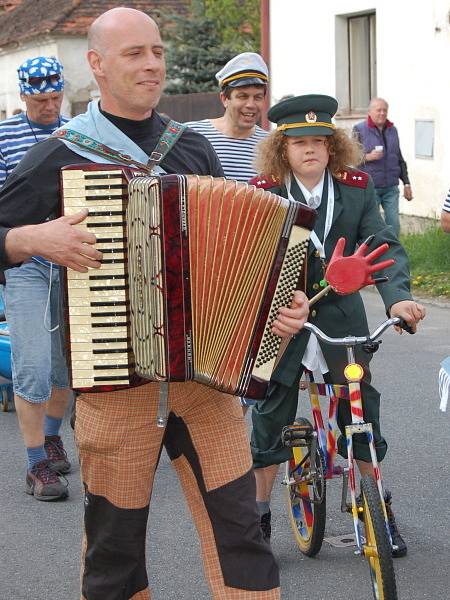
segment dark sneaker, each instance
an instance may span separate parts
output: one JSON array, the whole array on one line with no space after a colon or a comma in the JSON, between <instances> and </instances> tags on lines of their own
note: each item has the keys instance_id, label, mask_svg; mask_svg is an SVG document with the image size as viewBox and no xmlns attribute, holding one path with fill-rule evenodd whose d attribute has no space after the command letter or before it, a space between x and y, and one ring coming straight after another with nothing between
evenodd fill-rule
<instances>
[{"instance_id":1,"label":"dark sneaker","mask_svg":"<svg viewBox=\"0 0 450 600\"><path fill-rule=\"evenodd\" d=\"M67 498L68 494L67 484L62 483L60 479L50 466L50 461L46 459L32 466L31 471L27 471L26 482L26 493L34 496L37 500L48 501L63 499Z\"/></svg>"},{"instance_id":2,"label":"dark sneaker","mask_svg":"<svg viewBox=\"0 0 450 600\"><path fill-rule=\"evenodd\" d=\"M264 541L270 541L271 533L271 511L269 511L269 512L262 515L260 524L263 536Z\"/></svg>"},{"instance_id":3,"label":"dark sneaker","mask_svg":"<svg viewBox=\"0 0 450 600\"><path fill-rule=\"evenodd\" d=\"M402 557L407 554L407 546L399 531L396 523L394 514L392 510L391 504L392 498L391 492L386 490L384 493L385 504L386 508L389 526L393 544L392 555L395 558Z\"/></svg>"},{"instance_id":4,"label":"dark sneaker","mask_svg":"<svg viewBox=\"0 0 450 600\"><path fill-rule=\"evenodd\" d=\"M67 454L64 448L62 440L60 436L57 435L53 436L46 436L44 447L49 460L51 469L57 473L65 474L70 472L71 464L67 458Z\"/></svg>"}]
</instances>

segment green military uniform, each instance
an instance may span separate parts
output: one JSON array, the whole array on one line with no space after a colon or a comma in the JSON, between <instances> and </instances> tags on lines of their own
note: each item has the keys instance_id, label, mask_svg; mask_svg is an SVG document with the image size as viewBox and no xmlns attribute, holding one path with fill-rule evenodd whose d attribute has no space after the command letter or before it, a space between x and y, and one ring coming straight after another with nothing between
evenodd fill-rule
<instances>
[{"instance_id":1,"label":"green military uniform","mask_svg":"<svg viewBox=\"0 0 450 600\"><path fill-rule=\"evenodd\" d=\"M330 259L339 237L346 237L345 255L353 254L357 246L370 235L376 235L370 248L374 248L386 242L391 246L383 258L395 258L395 264L377 275L387 274L389 281L377 285L387 311L394 303L411 299L407 255L391 230L382 219L375 199L373 182L367 174L357 171L345 171L337 178L333 178L334 188L334 208L332 222L324 247L326 260ZM280 438L282 427L293 422L296 415L298 396L298 384L304 368L301 363L310 334L304 329L292 339L284 355L273 374L266 398L254 407L252 416L253 426L251 445L255 469L283 462L291 456L291 450L282 446ZM368 327L364 306L359 293L341 296L332 291L316 303L310 313L309 320L333 338L349 335L367 335ZM373 425L375 443L378 459L382 461L388 446L380 433L379 414L379 392L369 384L371 377L369 367L371 356L359 350L356 355L358 362L365 368L362 389L365 420ZM330 371L331 382L341 384L345 383L343 372L347 359L345 348L321 344L321 348ZM311 241L308 252L306 294L310 298L320 291L319 282L324 278L323 263ZM318 209L318 216L314 229L319 239L323 240L327 208L327 177L325 177L321 203ZM356 458L370 462L370 455L365 434L354 435L354 454ZM342 433L351 420L349 403L341 399L338 412L338 423ZM306 203L297 181L292 177L290 193L295 200ZM287 188L283 186L270 188L275 193L288 198ZM346 456L345 438L341 436L338 442L340 455ZM255 178L253 182L267 188L267 178ZM326 120L326 115L320 115L320 123ZM328 113L328 123L332 119Z\"/></svg>"}]
</instances>

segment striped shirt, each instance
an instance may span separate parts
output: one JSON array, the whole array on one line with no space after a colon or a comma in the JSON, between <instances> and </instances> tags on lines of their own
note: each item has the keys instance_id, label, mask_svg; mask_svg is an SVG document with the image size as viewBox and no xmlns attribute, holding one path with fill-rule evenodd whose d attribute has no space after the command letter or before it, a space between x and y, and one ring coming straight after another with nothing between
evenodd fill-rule
<instances>
[{"instance_id":1,"label":"striped shirt","mask_svg":"<svg viewBox=\"0 0 450 600\"><path fill-rule=\"evenodd\" d=\"M219 158L221 164L226 178L246 182L257 174L253 164L254 159L256 155L256 146L261 141L269 134L257 125L254 133L250 137L242 139L227 137L213 126L210 120L206 119L199 121L187 122L186 125L206 137L210 142Z\"/></svg>"},{"instance_id":2,"label":"striped shirt","mask_svg":"<svg viewBox=\"0 0 450 600\"><path fill-rule=\"evenodd\" d=\"M60 125L66 123L68 119L61 116L57 123L49 125L43 125L27 121L26 113L21 113L0 122L0 188L7 178L20 161L29 148L38 142L48 138Z\"/></svg>"},{"instance_id":3,"label":"striped shirt","mask_svg":"<svg viewBox=\"0 0 450 600\"><path fill-rule=\"evenodd\" d=\"M444 201L443 210L450 213L450 189L445 200Z\"/></svg>"}]
</instances>

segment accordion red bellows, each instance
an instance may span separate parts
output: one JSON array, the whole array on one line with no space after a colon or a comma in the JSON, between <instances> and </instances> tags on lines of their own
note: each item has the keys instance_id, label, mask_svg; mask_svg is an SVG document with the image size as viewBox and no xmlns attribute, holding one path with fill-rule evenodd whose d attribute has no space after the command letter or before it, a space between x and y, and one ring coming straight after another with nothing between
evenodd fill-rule
<instances>
[{"instance_id":1,"label":"accordion red bellows","mask_svg":"<svg viewBox=\"0 0 450 600\"><path fill-rule=\"evenodd\" d=\"M161 381L195 380L232 394L263 398L278 354L281 339L271 333L271 326L279 307L290 305L293 289L298 289L315 213L309 208L253 186L228 180L194 176L133 177L128 185L126 177L134 173L121 167L85 165L62 170L65 214L78 211L81 204L72 200L76 194L68 188L82 190L77 197L85 196L84 206L91 207L86 226L96 235L105 259L101 269L84 274L68 272L68 289L71 363L74 388L120 387L138 383L140 378ZM81 296L85 314L78 316Z\"/></svg>"}]
</instances>

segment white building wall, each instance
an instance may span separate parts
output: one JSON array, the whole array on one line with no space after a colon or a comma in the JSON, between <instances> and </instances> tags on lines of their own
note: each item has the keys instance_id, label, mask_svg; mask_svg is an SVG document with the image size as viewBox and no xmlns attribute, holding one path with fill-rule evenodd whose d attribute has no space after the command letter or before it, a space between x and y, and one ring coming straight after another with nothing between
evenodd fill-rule
<instances>
[{"instance_id":1,"label":"white building wall","mask_svg":"<svg viewBox=\"0 0 450 600\"><path fill-rule=\"evenodd\" d=\"M434 217L440 214L442 203L450 185L450 112L449 108L450 82L447 65L450 58L450 4L445 0L427 0L427 2L413 3L407 0L317 0L313 3L300 0L271 0L270 11L271 82L272 104L286 94L322 93L336 96L336 48L335 21L336 15L351 15L376 11L377 43L377 95L385 98L389 103L389 117L399 129L402 152L407 162L415 199L410 203L402 199L400 209L402 213L425 217ZM415 158L415 120L433 120L435 129L434 158ZM363 117L356 116L352 119L338 120L338 124L348 126Z\"/></svg>"},{"instance_id":2,"label":"white building wall","mask_svg":"<svg viewBox=\"0 0 450 600\"><path fill-rule=\"evenodd\" d=\"M87 47L87 38L67 37L46 40L41 38L38 44L36 40L17 49L0 53L0 79L2 83L0 90L0 110L6 111L6 116L10 117L14 109L26 107L20 99L17 75L17 67L28 58L35 56L56 56L64 66L65 90L62 113L71 117L71 106L73 102L87 101L96 94L97 87L92 75L86 59Z\"/></svg>"},{"instance_id":3,"label":"white building wall","mask_svg":"<svg viewBox=\"0 0 450 600\"><path fill-rule=\"evenodd\" d=\"M24 104L21 102L18 84L17 69L25 60L33 56L58 56L57 51L57 44L52 40L41 39L39 44L25 45L12 51L3 51L0 55L0 76L2 83L0 90L0 110L6 111L6 116L10 117L14 109L19 108L24 108Z\"/></svg>"}]
</instances>

